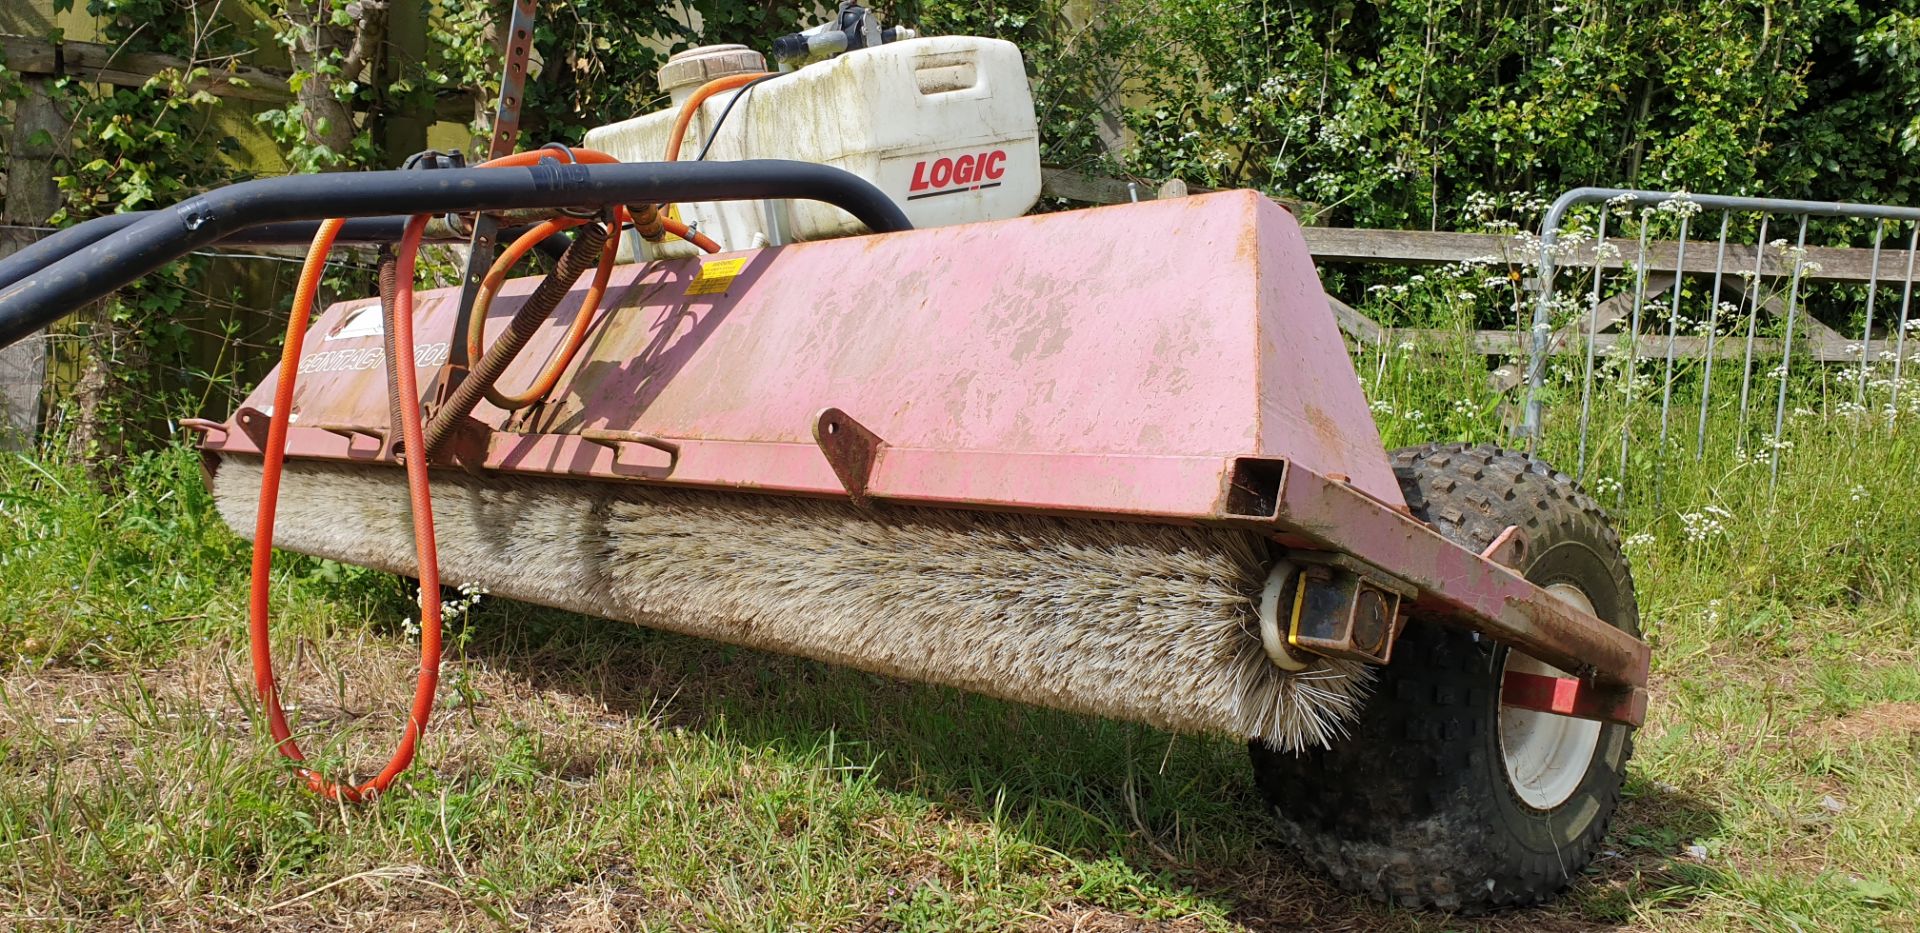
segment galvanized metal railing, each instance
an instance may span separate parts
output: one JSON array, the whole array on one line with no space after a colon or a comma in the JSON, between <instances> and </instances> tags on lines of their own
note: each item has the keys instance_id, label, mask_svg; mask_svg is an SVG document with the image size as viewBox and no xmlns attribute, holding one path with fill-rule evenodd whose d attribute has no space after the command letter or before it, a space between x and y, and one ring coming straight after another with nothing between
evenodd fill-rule
<instances>
[{"instance_id":1,"label":"galvanized metal railing","mask_svg":"<svg viewBox=\"0 0 1920 933\"><path fill-rule=\"evenodd\" d=\"M1906 336L1912 324L1916 255L1920 253L1920 208L1609 188L1580 188L1565 193L1548 208L1539 235L1535 306L1528 353L1526 402L1519 431L1531 447L1542 438L1549 361L1555 349L1555 314L1575 311L1559 336L1582 324L1585 345L1579 381L1581 402L1574 469L1583 479L1588 467L1597 391L1598 356L1623 356L1621 398L1633 401L1643 346L1650 337L1665 359L1660 371L1658 450L1664 456L1673 437L1677 359L1701 357L1698 414L1694 420L1693 458L1706 450L1716 359L1730 356L1742 364L1736 420L1743 444L1755 399L1756 363L1777 346L1778 366L1760 374L1777 382L1771 432L1759 441L1768 446L1769 484L1777 484L1793 367L1858 361L1853 383L1856 406L1866 406L1871 366L1890 355L1893 369L1886 411L1896 412L1905 376ZM1864 308L1857 345L1819 321L1805 306L1807 281L1814 277L1865 284ZM1841 239L1872 238L1869 268L1829 271L1810 258L1809 225L1831 217ZM1680 335L1688 278L1704 285L1710 272L1701 338ZM1591 275L1582 310L1556 291L1562 273ZM1602 309L1611 301L1626 330L1613 347L1603 347ZM1621 416L1618 474L1625 476L1634 439L1634 418ZM1672 270L1668 295L1649 295L1649 269ZM1590 229L1567 229L1576 207L1599 205ZM1623 214L1620 233L1636 219L1638 228L1635 240L1607 238L1609 220ZM1779 315L1780 337L1761 342L1763 311ZM1899 293L1897 323L1890 324L1879 299L1888 290ZM1711 265L1703 261L1695 233L1714 228ZM1631 285L1607 297L1610 273L1631 273ZM1665 334L1642 334L1648 317L1665 311ZM1860 251L1813 247L1816 252L1856 263ZM1649 249L1649 233L1657 228L1673 238ZM1883 265L1883 253L1898 251L1903 238L1905 255ZM1795 353L1796 342L1808 342L1810 352ZM1884 332L1876 355L1875 324ZM1732 353L1723 343L1728 340L1742 341ZM1785 237L1767 237L1791 229L1791 247ZM1738 242L1752 229L1751 246ZM1717 224L1700 216L1717 212Z\"/></svg>"}]
</instances>

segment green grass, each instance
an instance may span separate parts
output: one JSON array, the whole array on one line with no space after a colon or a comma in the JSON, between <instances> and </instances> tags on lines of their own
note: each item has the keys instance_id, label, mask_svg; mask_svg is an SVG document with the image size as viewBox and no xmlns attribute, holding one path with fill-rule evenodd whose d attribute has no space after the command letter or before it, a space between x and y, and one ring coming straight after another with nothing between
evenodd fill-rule
<instances>
[{"instance_id":1,"label":"green grass","mask_svg":"<svg viewBox=\"0 0 1920 933\"><path fill-rule=\"evenodd\" d=\"M1920 528L1920 432L1910 420L1891 432L1843 418L1799 417L1777 491L1768 492L1764 465L1733 465L1731 441L1695 466L1690 447L1667 454L1656 492L1650 460L1634 461L1619 519L1628 534L1655 664L1654 703L1606 851L1565 898L1544 909L1474 920L1380 908L1340 894L1270 845L1239 746L1025 707L488 599L456 623L439 715L418 767L372 807L330 807L290 782L255 721L244 635L246 548L217 522L190 451L171 448L130 461L118 491L98 492L70 465L9 455L0 476L0 927L35 929L523 927L566 929L1538 929L1621 925L1665 929L1911 929L1920 910L1920 593L1912 586ZM416 650L400 623L410 601L395 578L317 560L286 558L275 564L280 657L304 739L329 767L377 768L396 732ZM1482 367L1412 352L1369 374L1389 440L1495 436L1501 416ZM1719 529L1689 536L1684 517L1723 508ZM1603 406L1595 421L1614 433L1625 409ZM1558 399L1553 424L1573 415Z\"/></svg>"}]
</instances>

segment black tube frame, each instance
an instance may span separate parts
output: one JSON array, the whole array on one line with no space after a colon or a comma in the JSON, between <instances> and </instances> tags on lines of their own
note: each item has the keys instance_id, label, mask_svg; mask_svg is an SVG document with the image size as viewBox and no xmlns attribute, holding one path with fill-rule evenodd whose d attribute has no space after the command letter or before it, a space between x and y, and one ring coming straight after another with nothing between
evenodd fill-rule
<instances>
[{"instance_id":1,"label":"black tube frame","mask_svg":"<svg viewBox=\"0 0 1920 933\"><path fill-rule=\"evenodd\" d=\"M0 289L6 288L80 250L151 215L153 211L137 211L107 216L56 231L0 260ZM216 245L247 246L304 246L310 244L320 225L319 221L292 221L267 224L243 229L219 241ZM348 219L336 237L336 244L380 245L398 243L409 217L397 215ZM564 231L540 242L535 249L556 260L571 238ZM466 237L436 236L429 233L424 242L464 243ZM501 232L510 239L532 228L524 225Z\"/></svg>"},{"instance_id":2,"label":"black tube frame","mask_svg":"<svg viewBox=\"0 0 1920 933\"><path fill-rule=\"evenodd\" d=\"M251 181L220 188L165 209L142 213L130 223L117 214L73 227L40 242L58 241L37 254L44 263L20 280L0 288L0 347L4 347L184 255L254 227L283 222L521 209L602 208L618 204L774 199L811 199L838 206L878 233L913 229L900 207L870 182L835 167L784 160L748 160L718 163L688 162L587 165L545 161L529 167L456 169L303 175Z\"/></svg>"},{"instance_id":3,"label":"black tube frame","mask_svg":"<svg viewBox=\"0 0 1920 933\"><path fill-rule=\"evenodd\" d=\"M10 286L31 274L151 215L152 211L137 211L107 216L58 230L0 259L0 291Z\"/></svg>"}]
</instances>

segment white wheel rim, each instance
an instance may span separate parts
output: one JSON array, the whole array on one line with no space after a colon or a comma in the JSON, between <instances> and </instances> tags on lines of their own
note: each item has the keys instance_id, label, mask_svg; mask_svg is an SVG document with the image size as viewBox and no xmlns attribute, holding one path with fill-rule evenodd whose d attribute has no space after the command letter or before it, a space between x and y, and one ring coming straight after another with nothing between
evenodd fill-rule
<instances>
[{"instance_id":1,"label":"white wheel rim","mask_svg":"<svg viewBox=\"0 0 1920 933\"><path fill-rule=\"evenodd\" d=\"M1523 802L1536 809L1549 810L1567 801L1582 784L1598 746L1602 723L1544 712L1504 706L1499 709L1498 728L1505 769L1510 786ZM1563 678L1569 676L1566 672L1514 650L1508 650L1502 673L1510 671ZM1573 584L1557 583L1544 588L1549 592L1592 615L1592 602Z\"/></svg>"}]
</instances>

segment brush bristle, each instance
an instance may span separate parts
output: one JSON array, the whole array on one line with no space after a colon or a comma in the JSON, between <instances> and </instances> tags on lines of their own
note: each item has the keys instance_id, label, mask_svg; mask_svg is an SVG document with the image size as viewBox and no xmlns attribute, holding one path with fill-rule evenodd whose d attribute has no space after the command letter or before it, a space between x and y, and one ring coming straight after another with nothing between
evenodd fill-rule
<instances>
[{"instance_id":1,"label":"brush bristle","mask_svg":"<svg viewBox=\"0 0 1920 933\"><path fill-rule=\"evenodd\" d=\"M864 509L842 501L684 490L499 474L485 478L444 470L434 476L433 505L443 581L481 584L497 595L1068 711L1139 721L1170 730L1256 738L1284 751L1324 745L1341 736L1372 678L1364 664L1322 659L1306 672L1290 675L1268 662L1259 642L1254 602L1266 576L1266 546L1257 535L1236 530L897 506ZM276 546L398 573L416 572L404 474L393 468L291 461L285 469L275 531ZM216 474L213 491L225 520L244 535L251 535L260 480L259 460L228 456Z\"/></svg>"}]
</instances>

